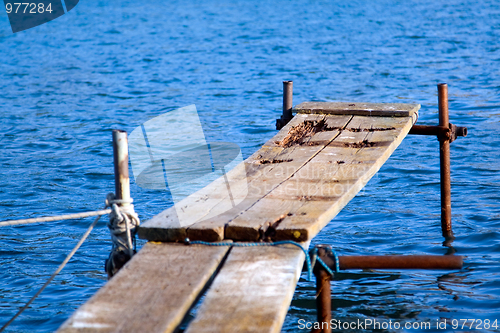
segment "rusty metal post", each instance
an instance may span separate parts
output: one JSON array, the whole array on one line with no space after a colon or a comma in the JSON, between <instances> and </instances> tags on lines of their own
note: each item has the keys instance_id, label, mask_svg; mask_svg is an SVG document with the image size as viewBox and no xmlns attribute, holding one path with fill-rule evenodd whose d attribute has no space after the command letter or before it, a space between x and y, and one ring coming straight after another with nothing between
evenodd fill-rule
<instances>
[{"instance_id":1,"label":"rusty metal post","mask_svg":"<svg viewBox=\"0 0 500 333\"><path fill-rule=\"evenodd\" d=\"M316 300L317 312L317 322L321 325L321 329L317 332L326 333L331 333L331 329L330 325L331 319L331 286L330 281L331 277L324 269L320 269L316 275L316 288L317 296Z\"/></svg>"},{"instance_id":2,"label":"rusty metal post","mask_svg":"<svg viewBox=\"0 0 500 333\"><path fill-rule=\"evenodd\" d=\"M283 81L283 119L286 123L293 118L292 112L293 104L293 81Z\"/></svg>"},{"instance_id":3,"label":"rusty metal post","mask_svg":"<svg viewBox=\"0 0 500 333\"><path fill-rule=\"evenodd\" d=\"M127 132L120 130L113 130L113 145L114 163L115 185L115 199L120 200L130 201L130 185L128 165L128 145ZM119 204L119 206L126 206L130 204L126 201L125 203Z\"/></svg>"},{"instance_id":4,"label":"rusty metal post","mask_svg":"<svg viewBox=\"0 0 500 333\"><path fill-rule=\"evenodd\" d=\"M441 196L441 221L442 233L444 237L452 237L451 212L451 183L450 160L450 138L446 136L439 136L440 150L440 174ZM448 94L448 88L446 83L442 83L438 85L439 120L439 126L449 127Z\"/></svg>"},{"instance_id":5,"label":"rusty metal post","mask_svg":"<svg viewBox=\"0 0 500 333\"><path fill-rule=\"evenodd\" d=\"M331 329L330 325L331 319L331 286L330 281L331 277L322 266L317 264L314 268L314 272L316 279L316 297L317 317L317 321L321 328L313 330L311 333L331 333ZM328 246L318 247L318 257L323 257L327 255Z\"/></svg>"},{"instance_id":6,"label":"rusty metal post","mask_svg":"<svg viewBox=\"0 0 500 333\"><path fill-rule=\"evenodd\" d=\"M279 130L285 126L293 117L292 111L293 105L293 81L283 81L283 109L282 116L276 120L276 129Z\"/></svg>"},{"instance_id":7,"label":"rusty metal post","mask_svg":"<svg viewBox=\"0 0 500 333\"><path fill-rule=\"evenodd\" d=\"M450 159L450 144L459 137L466 137L468 131L466 127L457 126L449 122L448 93L448 88L446 83L441 83L437 85L438 91L439 121L439 126L413 125L408 134L427 135L437 135L440 145L440 181L441 203L441 220L442 234L446 239L445 246L451 246L449 240L453 240L452 224L451 219L451 182Z\"/></svg>"}]
</instances>

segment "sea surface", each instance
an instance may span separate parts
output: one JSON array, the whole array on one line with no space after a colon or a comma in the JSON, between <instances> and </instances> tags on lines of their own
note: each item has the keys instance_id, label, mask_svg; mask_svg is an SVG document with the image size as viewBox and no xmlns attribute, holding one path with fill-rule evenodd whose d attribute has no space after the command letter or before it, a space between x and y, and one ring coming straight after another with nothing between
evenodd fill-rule
<instances>
[{"instance_id":1,"label":"sea surface","mask_svg":"<svg viewBox=\"0 0 500 333\"><path fill-rule=\"evenodd\" d=\"M418 124L437 124L437 83L448 82L451 122L468 128L470 134L451 143L453 228L456 238L450 246L444 246L440 228L439 154L436 138L409 135L362 192L313 240L313 244L329 244L340 254L454 254L466 256L464 268L458 271L356 271L339 273L332 282L333 318L342 321L371 320L416 323L449 320L448 329L421 331L452 331L451 320L474 319L500 322L500 1L312 1L217 0L191 1L81 1L71 12L51 22L13 35L5 11L0 13L0 220L72 213L102 208L106 194L114 190L111 129L122 129L130 132L152 117L195 103L208 141L230 141L240 146L245 159L276 133L275 120L281 113L283 80L294 80L294 105L304 101L388 102L422 104ZM45 282L82 235L93 219L85 219L0 228L0 326L11 318ZM32 305L8 328L7 332L53 332L106 282L103 265L112 244L104 217L68 265ZM315 321L315 285L302 274L282 331L300 333L299 320ZM141 189L132 178L131 190L136 210L143 222L173 204L168 191ZM496 331L481 329L462 329L467 332ZM389 329L381 331L419 331Z\"/></svg>"}]
</instances>

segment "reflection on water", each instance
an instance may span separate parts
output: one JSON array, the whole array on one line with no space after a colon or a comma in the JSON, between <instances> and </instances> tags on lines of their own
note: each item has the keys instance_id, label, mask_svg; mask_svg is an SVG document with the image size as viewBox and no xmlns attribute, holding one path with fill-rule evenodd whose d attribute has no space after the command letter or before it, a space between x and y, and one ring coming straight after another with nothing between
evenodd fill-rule
<instances>
[{"instance_id":1,"label":"reflection on water","mask_svg":"<svg viewBox=\"0 0 500 333\"><path fill-rule=\"evenodd\" d=\"M111 128L131 131L153 118L187 105L196 104L207 143L230 142L239 146L245 159L275 134L274 124L280 113L282 80L294 80L294 101L400 102L421 104L419 124L437 124L437 82L448 82L451 122L469 128L469 135L452 143L452 208L455 239L449 248L441 237L438 144L436 138L408 136L368 186L312 242L330 244L341 254L446 254L452 251L467 258L461 272L352 272L339 274L332 283L333 317L345 321L367 318L415 321L468 318L491 319L499 305L500 206L497 199L500 188L499 133L500 99L499 71L500 7L496 2L463 1L453 4L431 1L410 1L405 3L354 1L343 3L301 1L149 1L138 4L129 1L83 2L55 21L12 35L6 14L0 15L1 65L0 97L1 121L0 130L1 220L85 211L102 206L106 193L113 191ZM58 222L0 229L0 322L5 322L36 292L72 248L91 220ZM11 332L48 332L54 330L81 304L106 282L103 265L111 244L103 221L70 263L40 297L10 328ZM283 331L296 333L298 319L315 320L314 284L300 280ZM172 195L166 190L142 188L131 182L136 211L143 221L173 204Z\"/></svg>"}]
</instances>

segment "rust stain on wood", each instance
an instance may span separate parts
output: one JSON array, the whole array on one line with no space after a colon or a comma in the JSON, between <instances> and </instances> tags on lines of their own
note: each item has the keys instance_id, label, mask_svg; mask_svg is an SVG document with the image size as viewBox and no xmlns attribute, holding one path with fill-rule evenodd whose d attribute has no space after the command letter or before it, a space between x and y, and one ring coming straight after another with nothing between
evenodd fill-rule
<instances>
[{"instance_id":1,"label":"rust stain on wood","mask_svg":"<svg viewBox=\"0 0 500 333\"><path fill-rule=\"evenodd\" d=\"M282 159L284 160L278 159L273 159L271 160L265 159L259 161L260 164L273 164L278 163L291 162L294 160L292 159Z\"/></svg>"},{"instance_id":2,"label":"rust stain on wood","mask_svg":"<svg viewBox=\"0 0 500 333\"><path fill-rule=\"evenodd\" d=\"M334 147L356 148L375 147L387 147L391 145L392 141L379 141L371 142L368 140L362 140L364 141L354 142L335 142L335 141L330 143L329 146ZM342 161L337 161L338 165L339 164L345 163Z\"/></svg>"},{"instance_id":3,"label":"rust stain on wood","mask_svg":"<svg viewBox=\"0 0 500 333\"><path fill-rule=\"evenodd\" d=\"M310 137L319 132L325 131L327 128L325 117L318 121L314 121L306 120L298 125L291 128L285 138L276 144L282 147L286 148L290 147L294 145L300 145L306 138Z\"/></svg>"}]
</instances>

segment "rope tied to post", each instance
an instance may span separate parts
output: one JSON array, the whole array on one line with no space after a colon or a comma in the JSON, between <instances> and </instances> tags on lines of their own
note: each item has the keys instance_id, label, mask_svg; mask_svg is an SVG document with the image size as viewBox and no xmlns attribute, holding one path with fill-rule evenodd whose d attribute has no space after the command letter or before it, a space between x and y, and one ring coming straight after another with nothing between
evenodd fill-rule
<instances>
[{"instance_id":1,"label":"rope tied to post","mask_svg":"<svg viewBox=\"0 0 500 333\"><path fill-rule=\"evenodd\" d=\"M328 255L332 256L334 258L335 270L334 272L318 255L318 250L320 246L316 246L310 250L309 253L311 259L311 263L312 267L315 267L316 262L317 263L321 265L329 275L333 277L333 276L340 271L338 255L337 254L334 250L328 247L320 247L326 250Z\"/></svg>"},{"instance_id":2,"label":"rope tied to post","mask_svg":"<svg viewBox=\"0 0 500 333\"><path fill-rule=\"evenodd\" d=\"M112 245L112 249L109 257L105 263L105 269L110 279L135 253L135 237L140 221L140 220L132 204L133 200L117 200L114 193L109 193L106 198L106 207L110 207L111 211L107 225L111 233Z\"/></svg>"}]
</instances>

